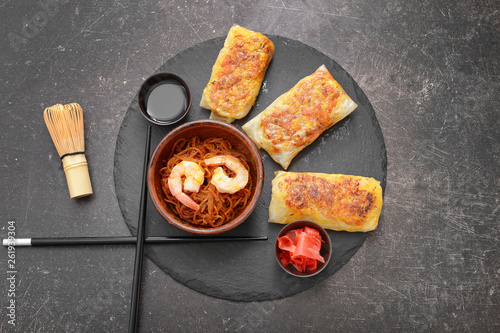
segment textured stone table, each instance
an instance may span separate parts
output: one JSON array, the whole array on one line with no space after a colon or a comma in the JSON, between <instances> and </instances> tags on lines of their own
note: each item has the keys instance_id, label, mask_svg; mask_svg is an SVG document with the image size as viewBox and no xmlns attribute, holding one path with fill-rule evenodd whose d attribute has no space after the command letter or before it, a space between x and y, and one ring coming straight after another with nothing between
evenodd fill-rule
<instances>
[{"instance_id":1,"label":"textured stone table","mask_svg":"<svg viewBox=\"0 0 500 333\"><path fill-rule=\"evenodd\" d=\"M339 63L361 87L373 105L385 139L388 161L388 173L383 212L379 227L341 270L311 289L286 298L261 302L234 302L203 295L178 283L146 257L144 268L139 326L141 332L264 331L301 331L392 332L500 332L500 252L499 248L500 184L499 75L500 5L492 1L390 1L375 3L368 1L293 1L195 2L171 1L141 2L104 0L99 2L42 0L38 2L1 2L0 7L2 41L0 87L1 134L0 221L2 239L14 228L17 237L90 236L113 236L130 235L115 195L113 164L116 140L125 112L143 80L175 54L203 41L225 35L233 23L268 34L288 37L316 48ZM1 305L0 332L122 332L127 330L133 271L134 246L77 247L15 248L14 289L6 278L0 288ZM81 200L69 200L61 164L42 119L43 109L55 103L79 102L84 107L87 153L95 195ZM8 250L0 249L0 268L8 279ZM9 303L15 301L15 327L9 321Z\"/></svg>"}]
</instances>

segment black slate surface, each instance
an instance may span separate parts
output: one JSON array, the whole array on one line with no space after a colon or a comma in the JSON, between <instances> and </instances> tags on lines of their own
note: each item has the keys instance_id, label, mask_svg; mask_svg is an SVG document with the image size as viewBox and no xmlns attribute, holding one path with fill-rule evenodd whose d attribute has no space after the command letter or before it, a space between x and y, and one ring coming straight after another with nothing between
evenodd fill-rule
<instances>
[{"instance_id":1,"label":"black slate surface","mask_svg":"<svg viewBox=\"0 0 500 333\"><path fill-rule=\"evenodd\" d=\"M333 251L330 265L319 275L305 279L288 276L277 264L274 254L274 242L283 225L267 223L272 181L275 171L282 169L261 149L265 171L264 188L260 203L252 215L240 226L223 235L246 236L268 236L269 240L265 242L251 242L157 245L148 245L145 252L160 268L178 281L195 290L208 295L236 301L260 301L286 297L310 288L334 273L344 265L364 242L369 233L329 232ZM365 94L348 73L332 59L313 48L297 41L279 36L269 36L275 45L275 55L268 69L261 91L254 107L247 117L232 123L239 127L259 113L302 78L312 73L324 63L332 75L359 106L351 115L325 132L312 144L304 149L291 163L288 171L350 174L376 178L385 187L387 172L386 150L382 133L373 109ZM148 123L140 113L136 96L127 111L119 132L115 154L115 183L118 200L126 222L132 232L136 231L138 212L130 209L138 199L141 175L143 139ZM203 42L181 52L167 61L156 71L174 73L185 79L191 89L193 107L183 122L208 118L209 111L198 106L203 89L209 79L212 66L225 39L221 37ZM147 235L183 235L165 221L150 202L147 212ZM155 146L167 132L176 125L164 126L154 125L152 142Z\"/></svg>"},{"instance_id":2,"label":"black slate surface","mask_svg":"<svg viewBox=\"0 0 500 333\"><path fill-rule=\"evenodd\" d=\"M284 298L258 302L236 302L208 296L175 281L146 256L141 294L139 332L282 332L284 327L294 332L434 332L495 333L500 331L500 227L500 99L500 34L500 4L490 0L383 1L348 0L184 1L80 0L55 2L50 15L41 7L50 1L8 1L0 1L0 157L0 236L7 237L7 221L15 221L16 237L45 236L119 236L130 235L121 210L138 211L139 199L120 209L115 193L114 164L116 141L124 116L142 81L173 56L201 42L225 35L233 23L267 34L287 37L310 45L342 65L363 90L372 105L384 135L388 160L382 223L340 270L308 290ZM1 332L127 332L134 260L134 246L96 247L16 248L16 296L10 296L6 278L8 250L0 247ZM69 200L61 164L42 118L43 108L62 102L80 102L85 112L86 150L95 195L82 200ZM16 305L16 326L9 325L5 307L12 298ZM146 133L137 131L137 140L144 140ZM16 45L10 37L23 38Z\"/></svg>"}]
</instances>

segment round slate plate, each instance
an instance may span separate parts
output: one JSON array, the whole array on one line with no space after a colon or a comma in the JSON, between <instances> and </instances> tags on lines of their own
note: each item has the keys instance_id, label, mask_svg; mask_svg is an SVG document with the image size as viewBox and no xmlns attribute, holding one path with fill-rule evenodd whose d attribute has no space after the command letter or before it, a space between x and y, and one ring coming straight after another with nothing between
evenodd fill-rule
<instances>
[{"instance_id":1,"label":"round slate plate","mask_svg":"<svg viewBox=\"0 0 500 333\"><path fill-rule=\"evenodd\" d=\"M288 275L280 268L274 257L274 241L283 225L268 223L268 211L271 195L271 183L275 171L282 169L261 149L265 170L265 182L260 204L246 222L223 236L269 236L269 241L147 245L145 250L148 257L165 272L184 285L204 294L235 301L261 301L289 296L310 288L339 270L354 254L370 233L329 232L332 243L332 256L329 266L321 274L305 279L296 278ZM288 170L298 172L317 172L359 175L376 178L385 189L387 170L386 151L383 136L372 106L363 92L349 74L333 60L315 49L297 41L278 36L269 36L275 45L275 55L269 67L260 93L255 105L247 117L232 124L239 127L262 111L278 97L291 88L302 78L312 73L323 63L349 95L359 106L352 114L325 132L313 143L296 156ZM120 129L116 144L114 174L117 198L126 223L135 236L138 219L143 158L148 123L140 113L136 96L127 111ZM225 40L221 37L200 43L176 55L160 67L157 72L170 72L178 75L186 80L192 91L193 105L191 111L180 123L209 118L209 111L198 106L203 89L210 77L212 67ZM148 200L146 236L182 236L187 235L169 225L157 212ZM151 143L154 148L160 141L176 125L164 127L153 125Z\"/></svg>"}]
</instances>

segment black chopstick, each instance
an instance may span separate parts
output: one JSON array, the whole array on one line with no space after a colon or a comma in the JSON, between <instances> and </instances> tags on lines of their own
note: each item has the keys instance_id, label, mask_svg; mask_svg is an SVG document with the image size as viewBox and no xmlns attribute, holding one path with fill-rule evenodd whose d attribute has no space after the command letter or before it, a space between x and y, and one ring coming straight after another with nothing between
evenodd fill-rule
<instances>
[{"instance_id":1,"label":"black chopstick","mask_svg":"<svg viewBox=\"0 0 500 333\"><path fill-rule=\"evenodd\" d=\"M3 246L29 247L52 246L96 245L116 245L137 244L137 237L133 236L118 236L116 237L68 237L32 238L3 239ZM186 243L215 242L255 241L264 240L269 238L265 236L259 236L255 237L249 236L202 236L198 237L182 236L176 237L154 236L145 237L144 244L163 244Z\"/></svg>"},{"instance_id":2,"label":"black chopstick","mask_svg":"<svg viewBox=\"0 0 500 333\"><path fill-rule=\"evenodd\" d=\"M136 332L137 328L140 293L140 289L142 274L142 268L145 236L145 225L147 201L147 183L146 185L147 177L147 170L149 161L151 137L151 126L148 126L143 169L143 173L141 191L140 207L138 224L136 246L132 295L130 306L129 332Z\"/></svg>"}]
</instances>

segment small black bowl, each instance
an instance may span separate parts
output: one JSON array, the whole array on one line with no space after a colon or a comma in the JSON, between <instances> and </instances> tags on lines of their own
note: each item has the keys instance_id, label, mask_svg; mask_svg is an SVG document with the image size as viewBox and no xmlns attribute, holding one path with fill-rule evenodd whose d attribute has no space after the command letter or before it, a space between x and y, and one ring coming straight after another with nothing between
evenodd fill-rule
<instances>
[{"instance_id":1,"label":"small black bowl","mask_svg":"<svg viewBox=\"0 0 500 333\"><path fill-rule=\"evenodd\" d=\"M138 104L144 117L151 122L158 125L171 125L181 120L189 111L191 107L191 93L189 87L185 81L177 75L170 73L158 73L151 76L143 82L139 90L138 97Z\"/></svg>"},{"instance_id":2,"label":"small black bowl","mask_svg":"<svg viewBox=\"0 0 500 333\"><path fill-rule=\"evenodd\" d=\"M278 263L282 269L291 275L298 277L309 277L314 276L318 274L326 268L329 263L331 256L331 241L329 236L325 229L319 225L313 222L309 221L302 220L293 222L285 226L279 233L275 242L275 256ZM315 270L311 271L307 270L303 272L301 272L292 265L285 266L280 259L279 255L282 251L278 245L278 238L281 237L291 230L304 228L302 227L309 227L318 230L323 242L322 242L320 251L320 255L325 259L325 263L318 262Z\"/></svg>"}]
</instances>

